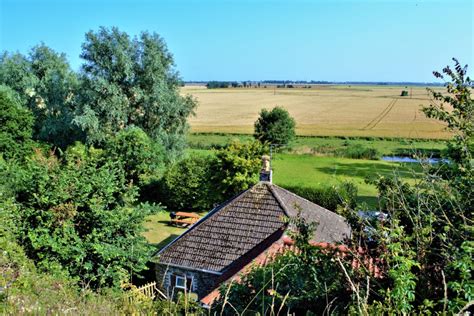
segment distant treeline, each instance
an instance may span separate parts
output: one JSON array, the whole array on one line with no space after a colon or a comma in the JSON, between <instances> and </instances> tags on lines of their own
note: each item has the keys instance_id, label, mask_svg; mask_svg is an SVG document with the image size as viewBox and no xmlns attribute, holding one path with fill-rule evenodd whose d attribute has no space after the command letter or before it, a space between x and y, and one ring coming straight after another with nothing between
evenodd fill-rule
<instances>
[{"instance_id":1,"label":"distant treeline","mask_svg":"<svg viewBox=\"0 0 474 316\"><path fill-rule=\"evenodd\" d=\"M206 83L206 87L209 89L223 88L227 88L232 87L232 88L245 87L243 88L250 87L260 87L262 83L258 82L249 82L251 81L237 82L217 81L211 81Z\"/></svg>"},{"instance_id":2,"label":"distant treeline","mask_svg":"<svg viewBox=\"0 0 474 316\"><path fill-rule=\"evenodd\" d=\"M287 87L293 85L315 85L320 84L343 85L370 85L393 86L443 86L443 83L423 82L375 82L353 81L346 81L342 82L332 81L317 81L313 80L309 81L299 80L295 81L289 80L264 80L262 81L185 81L185 84L191 85L196 84L201 85L205 85L209 88L227 88L231 87L235 88L240 87L260 87L264 85L276 85L282 87Z\"/></svg>"}]
</instances>

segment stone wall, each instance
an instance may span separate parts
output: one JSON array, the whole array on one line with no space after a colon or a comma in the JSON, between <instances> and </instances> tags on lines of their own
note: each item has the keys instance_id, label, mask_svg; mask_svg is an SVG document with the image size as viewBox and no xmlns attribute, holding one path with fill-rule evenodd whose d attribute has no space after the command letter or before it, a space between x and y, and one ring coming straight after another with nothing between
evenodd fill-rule
<instances>
[{"instance_id":1,"label":"stone wall","mask_svg":"<svg viewBox=\"0 0 474 316\"><path fill-rule=\"evenodd\" d=\"M174 286L171 281L172 275L186 276L186 278L192 278L192 286L191 292L198 294L198 299L202 298L212 291L216 286L218 281L219 275L193 270L189 270L161 264L157 263L155 266L155 271L157 284L168 297L175 297L177 291L175 290Z\"/></svg>"}]
</instances>

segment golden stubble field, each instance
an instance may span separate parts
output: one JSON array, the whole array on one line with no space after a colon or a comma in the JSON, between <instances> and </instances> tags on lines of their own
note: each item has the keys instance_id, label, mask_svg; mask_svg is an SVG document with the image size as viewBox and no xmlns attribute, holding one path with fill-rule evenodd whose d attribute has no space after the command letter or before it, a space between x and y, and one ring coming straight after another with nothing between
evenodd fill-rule
<instances>
[{"instance_id":1,"label":"golden stubble field","mask_svg":"<svg viewBox=\"0 0 474 316\"><path fill-rule=\"evenodd\" d=\"M265 108L269 109L277 105L285 107L295 119L297 124L297 134L302 135L327 136L366 136L422 138L446 138L450 136L444 129L444 125L435 120L427 119L420 110L422 105L427 105L431 101L425 87L382 86L346 85L317 85L310 89L296 88L277 89L272 86L265 88L207 89L203 86L186 86L182 88L182 94L192 94L199 102L195 117L190 118L191 131L198 132L253 133L253 123L257 118L261 109ZM399 97L402 90L412 91L411 96ZM441 87L435 89L443 91Z\"/></svg>"}]
</instances>

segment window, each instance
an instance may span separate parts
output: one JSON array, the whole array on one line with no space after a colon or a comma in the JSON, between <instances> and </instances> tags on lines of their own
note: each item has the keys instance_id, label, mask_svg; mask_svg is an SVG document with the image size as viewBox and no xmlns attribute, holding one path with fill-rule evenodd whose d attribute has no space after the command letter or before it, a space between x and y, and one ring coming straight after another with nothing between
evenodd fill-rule
<instances>
[{"instance_id":1,"label":"window","mask_svg":"<svg viewBox=\"0 0 474 316\"><path fill-rule=\"evenodd\" d=\"M195 281L193 275L189 275L178 273L170 273L170 282L169 284L171 288L170 290L174 291L176 290L178 291L191 292L196 289L196 285L194 281Z\"/></svg>"},{"instance_id":2,"label":"window","mask_svg":"<svg viewBox=\"0 0 474 316\"><path fill-rule=\"evenodd\" d=\"M186 278L182 276L176 276L175 283L175 287L178 288L185 289L186 287Z\"/></svg>"}]
</instances>

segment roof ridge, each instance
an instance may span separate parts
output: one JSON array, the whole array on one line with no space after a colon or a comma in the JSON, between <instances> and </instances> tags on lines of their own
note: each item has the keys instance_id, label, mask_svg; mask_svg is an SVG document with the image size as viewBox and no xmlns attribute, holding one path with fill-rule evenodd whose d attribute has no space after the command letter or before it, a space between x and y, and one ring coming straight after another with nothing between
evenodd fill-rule
<instances>
[{"instance_id":1,"label":"roof ridge","mask_svg":"<svg viewBox=\"0 0 474 316\"><path fill-rule=\"evenodd\" d=\"M277 201L279 205L283 210L286 216L289 217L290 217L290 213L287 208L285 204L282 200L280 196L278 194L273 188L274 184L270 183L265 183L265 184L271 193Z\"/></svg>"}]
</instances>

